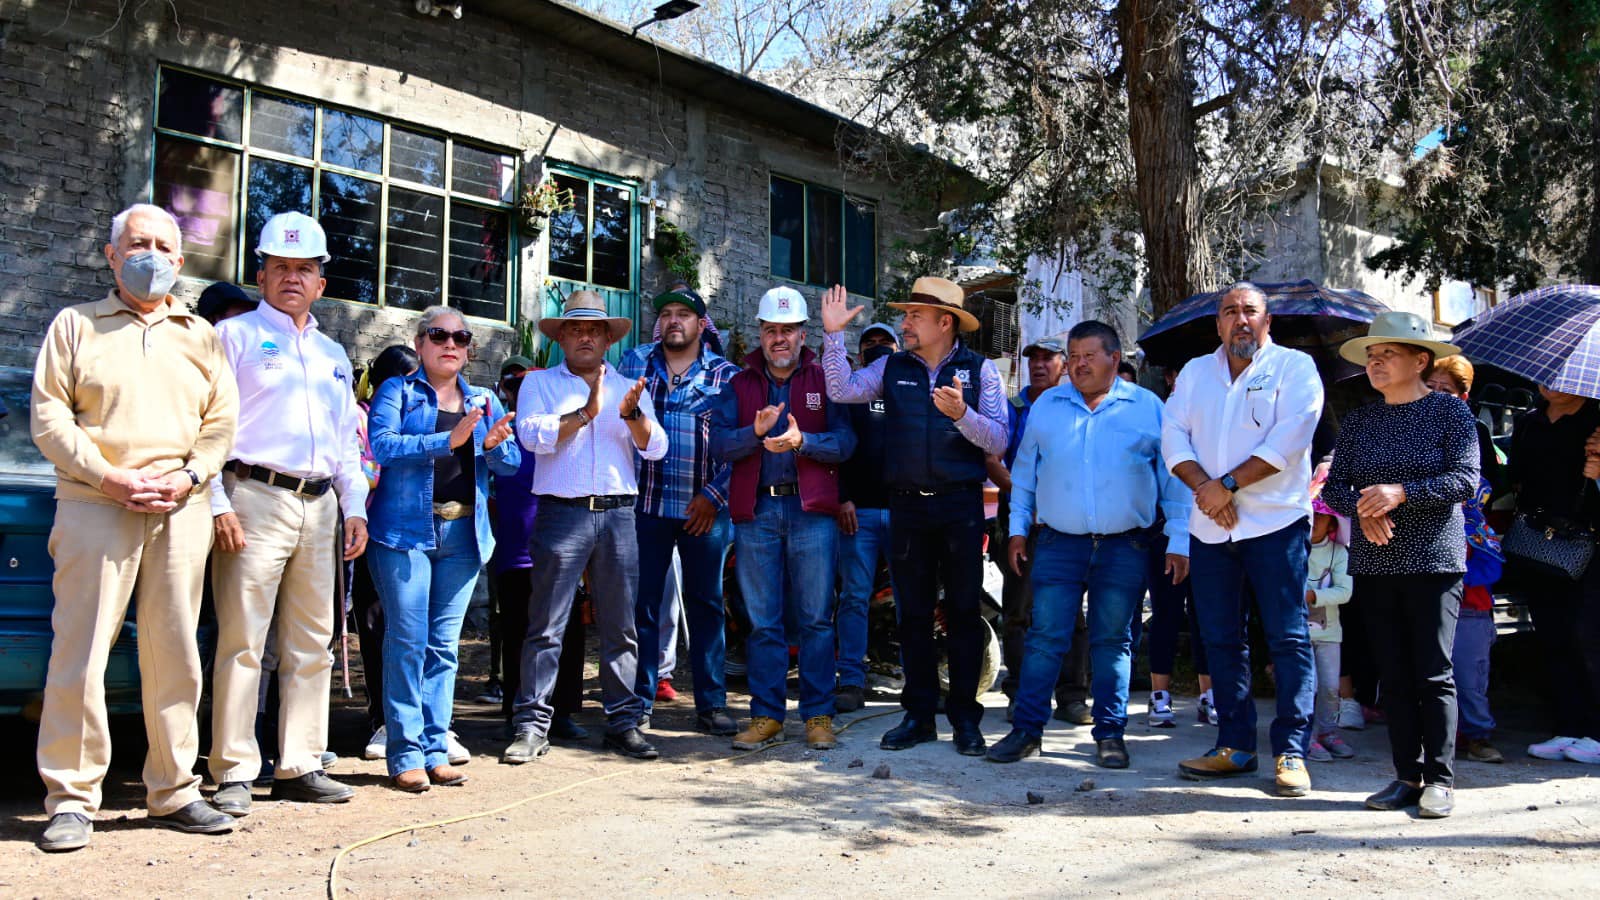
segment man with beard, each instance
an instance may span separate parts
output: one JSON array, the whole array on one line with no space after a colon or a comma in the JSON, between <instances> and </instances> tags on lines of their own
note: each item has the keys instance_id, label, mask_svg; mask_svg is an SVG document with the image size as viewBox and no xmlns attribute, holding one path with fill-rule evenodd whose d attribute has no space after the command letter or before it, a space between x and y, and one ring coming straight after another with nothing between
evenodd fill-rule
<instances>
[{"instance_id":1,"label":"man with beard","mask_svg":"<svg viewBox=\"0 0 1600 900\"><path fill-rule=\"evenodd\" d=\"M684 611L688 625L698 730L727 737L738 729L727 709L725 682L725 637L723 595L723 568L732 530L727 511L730 466L714 458L710 450L712 412L718 395L740 369L712 351L702 337L706 303L687 286L654 298L662 339L636 348L624 356L619 369L629 381L643 377L668 439L668 453L659 460L644 460L640 465L636 525L639 559L639 582L635 613L640 651L636 689L648 718L657 695L661 609L671 573L674 548L681 558Z\"/></svg>"},{"instance_id":2,"label":"man with beard","mask_svg":"<svg viewBox=\"0 0 1600 900\"><path fill-rule=\"evenodd\" d=\"M785 606L792 607L799 631L800 711L810 749L832 749L837 743L832 725L835 651L832 615L838 541L835 517L839 508L839 464L851 455L856 443L844 408L827 400L824 376L805 340L806 302L794 288L777 287L764 294L758 307L759 349L747 356L745 369L735 375L717 405L712 425L712 449L717 458L732 465L729 508L736 527L736 570L751 620L747 651L752 721L733 741L733 749L754 750L783 741L789 653L785 632Z\"/></svg>"},{"instance_id":3,"label":"man with beard","mask_svg":"<svg viewBox=\"0 0 1600 900\"><path fill-rule=\"evenodd\" d=\"M1198 622L1213 680L1219 725L1216 747L1202 757L1180 763L1180 774L1195 781L1256 772L1256 714L1246 640L1247 596L1254 595L1275 668L1277 715L1271 729L1277 789L1284 796L1303 796L1311 789L1304 762L1313 712L1313 672L1305 603L1310 505L1310 447L1323 404L1323 387L1311 357L1271 342L1267 296L1256 286L1242 281L1224 290L1219 301L1217 325L1222 344L1215 353L1191 360L1181 372L1167 404L1161 443L1167 467L1194 492L1194 510L1190 511L1191 567Z\"/></svg>"}]
</instances>

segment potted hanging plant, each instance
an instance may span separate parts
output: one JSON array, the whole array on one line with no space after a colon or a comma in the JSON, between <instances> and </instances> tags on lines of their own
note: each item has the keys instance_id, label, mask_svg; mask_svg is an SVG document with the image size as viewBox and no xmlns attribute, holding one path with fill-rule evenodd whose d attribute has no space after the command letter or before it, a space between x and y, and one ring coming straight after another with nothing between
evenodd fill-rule
<instances>
[{"instance_id":1,"label":"potted hanging plant","mask_svg":"<svg viewBox=\"0 0 1600 900\"><path fill-rule=\"evenodd\" d=\"M537 239L547 229L552 215L570 210L575 206L572 190L560 188L553 179L548 178L540 183L527 185L520 197L517 207L520 228L523 234L532 239Z\"/></svg>"}]
</instances>

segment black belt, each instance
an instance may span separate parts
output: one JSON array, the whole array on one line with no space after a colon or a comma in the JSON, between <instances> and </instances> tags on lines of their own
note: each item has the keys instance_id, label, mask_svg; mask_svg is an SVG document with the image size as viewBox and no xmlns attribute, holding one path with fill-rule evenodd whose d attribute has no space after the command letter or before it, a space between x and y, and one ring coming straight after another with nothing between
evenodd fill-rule
<instances>
[{"instance_id":1,"label":"black belt","mask_svg":"<svg viewBox=\"0 0 1600 900\"><path fill-rule=\"evenodd\" d=\"M789 496L795 496L799 494L799 487L797 483L789 483L784 484L765 486L758 489L761 494L774 497Z\"/></svg>"},{"instance_id":2,"label":"black belt","mask_svg":"<svg viewBox=\"0 0 1600 900\"><path fill-rule=\"evenodd\" d=\"M1097 542L1116 538L1133 537L1141 536L1150 530L1145 528L1135 528L1115 533L1085 533L1081 534L1075 533L1057 532L1065 537L1084 538Z\"/></svg>"},{"instance_id":3,"label":"black belt","mask_svg":"<svg viewBox=\"0 0 1600 900\"><path fill-rule=\"evenodd\" d=\"M288 490L296 494L308 496L320 496L326 493L332 485L332 479L309 479L281 473L265 467L252 465L238 460L230 460L225 467L241 477L259 481L271 486Z\"/></svg>"},{"instance_id":4,"label":"black belt","mask_svg":"<svg viewBox=\"0 0 1600 900\"><path fill-rule=\"evenodd\" d=\"M540 502L552 502L562 505L586 508L591 511L605 511L633 505L637 499L635 494L624 494L622 495L597 495L578 497L567 497L552 495L540 495Z\"/></svg>"},{"instance_id":5,"label":"black belt","mask_svg":"<svg viewBox=\"0 0 1600 900\"><path fill-rule=\"evenodd\" d=\"M910 489L895 489L893 493L897 496L908 497L929 497L974 491L982 488L980 483L957 483L940 485L929 489L914 488Z\"/></svg>"}]
</instances>

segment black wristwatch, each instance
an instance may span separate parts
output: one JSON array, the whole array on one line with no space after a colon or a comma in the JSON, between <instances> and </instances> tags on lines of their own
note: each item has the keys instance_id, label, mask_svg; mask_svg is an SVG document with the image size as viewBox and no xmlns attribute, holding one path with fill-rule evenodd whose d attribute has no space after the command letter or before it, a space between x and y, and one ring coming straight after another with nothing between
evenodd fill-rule
<instances>
[{"instance_id":1,"label":"black wristwatch","mask_svg":"<svg viewBox=\"0 0 1600 900\"><path fill-rule=\"evenodd\" d=\"M643 416L642 407L636 406L634 410L629 414L620 417L625 420L630 421L636 420Z\"/></svg>"},{"instance_id":2,"label":"black wristwatch","mask_svg":"<svg viewBox=\"0 0 1600 900\"><path fill-rule=\"evenodd\" d=\"M196 472L191 469L186 468L181 470L190 478L193 487L199 487L201 483L201 480Z\"/></svg>"},{"instance_id":3,"label":"black wristwatch","mask_svg":"<svg viewBox=\"0 0 1600 900\"><path fill-rule=\"evenodd\" d=\"M1219 484L1231 493L1235 493L1239 490L1240 486L1234 477L1231 473L1226 473L1219 480Z\"/></svg>"}]
</instances>

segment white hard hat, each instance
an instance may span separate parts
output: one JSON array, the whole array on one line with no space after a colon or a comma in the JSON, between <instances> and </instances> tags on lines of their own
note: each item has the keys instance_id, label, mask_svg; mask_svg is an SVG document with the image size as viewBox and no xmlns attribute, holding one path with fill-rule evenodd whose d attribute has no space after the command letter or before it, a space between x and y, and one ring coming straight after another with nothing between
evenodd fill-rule
<instances>
[{"instance_id":1,"label":"white hard hat","mask_svg":"<svg viewBox=\"0 0 1600 900\"><path fill-rule=\"evenodd\" d=\"M758 309L757 321L776 323L805 323L808 318L807 304L803 296L792 287L780 286L768 290L761 298Z\"/></svg>"},{"instance_id":2,"label":"white hard hat","mask_svg":"<svg viewBox=\"0 0 1600 900\"><path fill-rule=\"evenodd\" d=\"M330 261L325 233L320 225L314 218L299 212L287 212L274 215L263 226L258 245L255 250L258 257L275 256L287 258L318 258L325 263Z\"/></svg>"}]
</instances>

